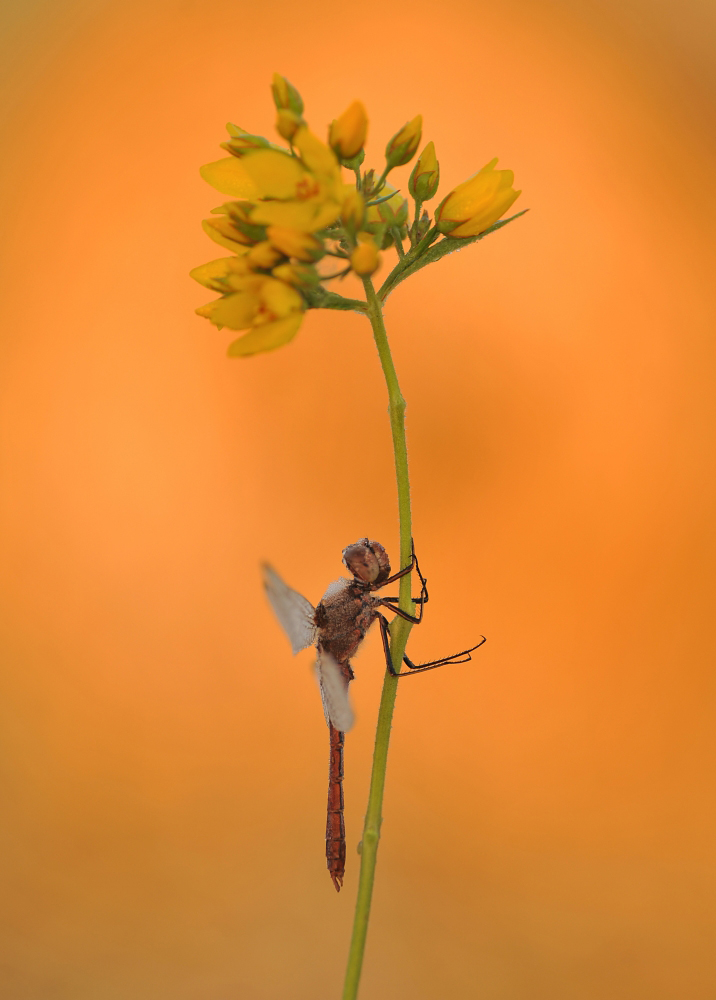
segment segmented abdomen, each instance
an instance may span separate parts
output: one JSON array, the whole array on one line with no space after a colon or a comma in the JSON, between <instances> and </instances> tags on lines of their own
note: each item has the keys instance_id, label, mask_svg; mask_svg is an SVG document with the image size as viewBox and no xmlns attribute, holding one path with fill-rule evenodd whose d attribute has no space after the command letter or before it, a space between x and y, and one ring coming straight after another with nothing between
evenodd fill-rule
<instances>
[{"instance_id":1,"label":"segmented abdomen","mask_svg":"<svg viewBox=\"0 0 716 1000\"><path fill-rule=\"evenodd\" d=\"M346 847L344 817L343 773L344 734L329 723L330 753L326 836L326 853L328 870L337 891L341 889L345 871Z\"/></svg>"}]
</instances>

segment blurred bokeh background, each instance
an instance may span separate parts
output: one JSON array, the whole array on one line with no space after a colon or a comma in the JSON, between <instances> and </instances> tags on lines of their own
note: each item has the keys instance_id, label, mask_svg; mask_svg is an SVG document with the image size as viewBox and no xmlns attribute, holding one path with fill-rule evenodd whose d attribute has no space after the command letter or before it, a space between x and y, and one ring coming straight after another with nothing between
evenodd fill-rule
<instances>
[{"instance_id":1,"label":"blurred bokeh background","mask_svg":"<svg viewBox=\"0 0 716 1000\"><path fill-rule=\"evenodd\" d=\"M199 179L198 165L218 157L226 120L272 135L271 73L278 69L300 88L316 132L359 96L372 116L367 159L378 162L389 135L419 111L442 164L443 193L494 157L514 171L527 217L404 283L388 301L387 321L407 403L416 544L432 590L426 622L410 641L413 658L429 658L489 637L474 662L403 682L394 726L376 892L362 995L373 1000L555 1000L709 1000L714 997L713 727L714 445L714 6L704 0L530 0L360 5L112 0L29 0L4 7L1 57L2 515L2 984L7 1000L317 1000L339 995L350 927L382 664L377 633L356 660L356 725L347 742L348 879L337 897L323 864L328 739L307 651L295 660L261 593L257 566L264 557L314 602L341 571L340 549L366 533L397 551L397 519L385 391L368 325L360 316L312 312L290 348L243 362L225 359L226 336L192 313L208 297L186 272L219 254L198 223L222 199Z\"/></svg>"}]
</instances>

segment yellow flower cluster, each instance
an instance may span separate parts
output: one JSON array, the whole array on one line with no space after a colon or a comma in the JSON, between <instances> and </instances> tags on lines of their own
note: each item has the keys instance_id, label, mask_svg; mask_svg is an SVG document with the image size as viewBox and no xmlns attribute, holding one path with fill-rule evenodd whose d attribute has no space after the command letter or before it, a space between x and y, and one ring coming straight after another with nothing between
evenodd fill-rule
<instances>
[{"instance_id":1,"label":"yellow flower cluster","mask_svg":"<svg viewBox=\"0 0 716 1000\"><path fill-rule=\"evenodd\" d=\"M391 170L409 162L417 152L422 134L422 117L417 115L392 137L385 150L386 167L377 179L373 170L360 174L369 121L362 103L355 101L330 125L326 144L311 132L303 117L304 107L300 94L286 78L274 73L272 92L277 111L276 130L288 146L279 145L228 124L229 139L221 146L230 155L201 167L201 177L230 200L214 210L202 225L209 236L232 254L194 269L191 277L221 296L195 311L220 328L246 332L229 346L229 356L246 356L280 347L295 336L322 283L352 272L365 280L380 267L380 251L394 244L403 257L402 241L409 238L415 253L430 224L426 211L420 216L421 205L435 196L439 181L439 167L433 143L426 145L410 177L409 192L416 203L415 222L408 224L408 201L385 179ZM500 218L519 193L512 190L512 172L494 170L494 160L477 175L454 190L440 205L429 240L444 234L459 238L478 235ZM316 265L330 256L343 268L337 273L324 273ZM344 182L342 167L354 172L356 181Z\"/></svg>"},{"instance_id":2,"label":"yellow flower cluster","mask_svg":"<svg viewBox=\"0 0 716 1000\"><path fill-rule=\"evenodd\" d=\"M362 250L354 270L361 275L373 273L379 262L375 244L369 269L364 248L372 236L361 231L366 206L354 183L344 184L338 156L355 155L362 147L367 128L366 113L357 101L330 127L330 146L315 136L303 120L303 101L289 82L275 74L272 89L278 113L277 131L291 143L288 149L229 125L229 141L223 144L230 156L202 167L201 174L216 190L237 200L226 202L202 225L209 236L236 256L218 259L193 270L190 275L208 288L222 293L222 297L196 310L218 327L248 332L229 346L229 355L242 356L277 348L292 339L300 327L307 304L304 294L323 280L315 264L328 253L343 259L348 273L353 251ZM341 216L350 216L350 223L341 224Z\"/></svg>"}]
</instances>

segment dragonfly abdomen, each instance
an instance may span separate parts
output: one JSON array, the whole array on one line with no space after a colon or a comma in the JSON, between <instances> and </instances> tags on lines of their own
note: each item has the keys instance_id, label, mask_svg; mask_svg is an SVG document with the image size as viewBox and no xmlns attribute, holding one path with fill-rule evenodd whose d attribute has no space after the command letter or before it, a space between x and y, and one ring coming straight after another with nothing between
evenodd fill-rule
<instances>
[{"instance_id":1,"label":"dragonfly abdomen","mask_svg":"<svg viewBox=\"0 0 716 1000\"><path fill-rule=\"evenodd\" d=\"M327 868L337 892L341 889L345 871L346 847L344 815L343 779L344 733L339 731L329 722L330 752L326 835L326 848Z\"/></svg>"}]
</instances>

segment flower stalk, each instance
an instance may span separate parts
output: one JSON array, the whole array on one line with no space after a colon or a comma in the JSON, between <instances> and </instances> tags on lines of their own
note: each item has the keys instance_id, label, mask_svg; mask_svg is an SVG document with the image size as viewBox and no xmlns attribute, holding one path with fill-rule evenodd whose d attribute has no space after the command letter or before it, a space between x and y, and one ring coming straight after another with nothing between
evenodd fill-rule
<instances>
[{"instance_id":1,"label":"flower stalk","mask_svg":"<svg viewBox=\"0 0 716 1000\"><path fill-rule=\"evenodd\" d=\"M363 831L358 891L342 1000L356 1000L365 949L382 819L382 809L391 727L399 680L386 669L379 709L368 803ZM380 303L370 278L364 278L364 284L368 306L367 310L387 387L397 486L400 533L400 567L408 566L412 558L412 532L409 473L404 419L406 404L401 392L389 345ZM411 628L410 623L399 617L391 624L391 658L395 670L399 672ZM409 613L415 613L411 599L411 573L399 580L399 607Z\"/></svg>"}]
</instances>

